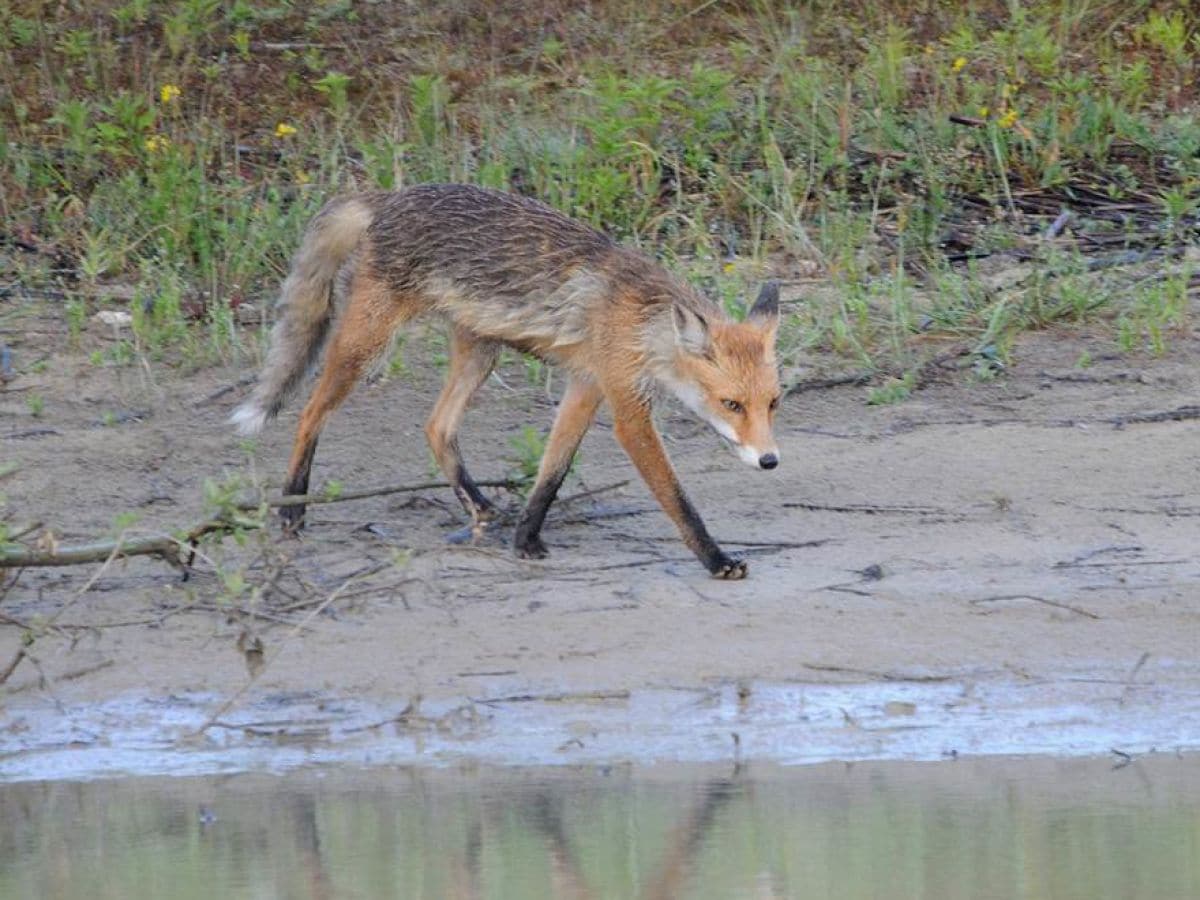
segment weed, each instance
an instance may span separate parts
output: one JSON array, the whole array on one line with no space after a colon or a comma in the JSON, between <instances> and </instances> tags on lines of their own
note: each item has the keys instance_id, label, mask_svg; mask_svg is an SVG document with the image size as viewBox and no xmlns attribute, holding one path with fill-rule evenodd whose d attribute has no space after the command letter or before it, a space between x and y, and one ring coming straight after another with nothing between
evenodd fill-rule
<instances>
[{"instance_id":1,"label":"weed","mask_svg":"<svg viewBox=\"0 0 1200 900\"><path fill-rule=\"evenodd\" d=\"M870 388L868 392L867 405L888 405L897 403L909 397L916 384L916 373L911 371L898 378L890 378L882 385Z\"/></svg>"},{"instance_id":2,"label":"weed","mask_svg":"<svg viewBox=\"0 0 1200 900\"><path fill-rule=\"evenodd\" d=\"M526 425L509 440L510 452L505 458L514 468L511 478L517 483L520 493L525 494L535 481L541 459L545 448L546 436L534 426Z\"/></svg>"},{"instance_id":3,"label":"weed","mask_svg":"<svg viewBox=\"0 0 1200 900\"><path fill-rule=\"evenodd\" d=\"M513 26L540 36L514 50L498 33L463 29L454 4L253 3L212 0L104 0L0 17L0 205L12 234L32 235L38 262L0 262L3 278L57 290L69 278L91 291L113 282L134 285L134 340L104 350L94 363L121 366L137 356L201 365L242 353L235 311L244 299L266 307L307 220L335 192L436 180L468 181L527 193L688 268L733 311L743 265L819 272L834 287L783 331L782 358L824 351L877 370L911 370L927 335L952 335L1003 360L1020 330L1087 318L1110 324L1121 346L1162 347L1183 315L1173 300L1088 279L1029 249L1046 223L1030 198L1044 192L1077 211L1071 227L1099 248L1194 243L1200 226L1200 125L1195 116L1200 15L1192 5L983 0L928 15L929 4L702 4L666 31L647 22L657 12L605 4L551 10L535 23L516 11ZM984 291L965 259L1017 250L1040 275L1021 291ZM85 303L72 296L65 307L70 341L77 346L85 326ZM1098 196L1137 209L1125 218L1086 214ZM275 34L323 35L310 46L266 49ZM735 261L739 271L711 276L713 261ZM383 38L404 28L405 54Z\"/></svg>"}]
</instances>

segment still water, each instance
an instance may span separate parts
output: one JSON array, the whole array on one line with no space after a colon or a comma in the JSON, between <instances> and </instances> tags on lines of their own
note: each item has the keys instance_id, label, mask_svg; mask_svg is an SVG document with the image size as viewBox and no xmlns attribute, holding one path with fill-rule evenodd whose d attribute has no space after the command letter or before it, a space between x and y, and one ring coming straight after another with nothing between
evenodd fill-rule
<instances>
[{"instance_id":1,"label":"still water","mask_svg":"<svg viewBox=\"0 0 1200 900\"><path fill-rule=\"evenodd\" d=\"M498 898L877 898L881 900L991 898L1077 898L1081 900L1169 900L1200 897L1200 756L1147 756L1116 768L1119 759L969 759L932 763L891 762L732 769L701 766L516 769L332 769L194 778L148 778L0 785L0 897L6 898Z\"/></svg>"}]
</instances>

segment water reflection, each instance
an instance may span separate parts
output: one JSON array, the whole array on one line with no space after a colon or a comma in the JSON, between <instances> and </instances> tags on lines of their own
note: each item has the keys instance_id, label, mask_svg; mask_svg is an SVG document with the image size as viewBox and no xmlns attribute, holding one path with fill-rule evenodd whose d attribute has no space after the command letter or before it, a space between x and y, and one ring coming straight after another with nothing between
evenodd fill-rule
<instances>
[{"instance_id":1,"label":"water reflection","mask_svg":"<svg viewBox=\"0 0 1200 900\"><path fill-rule=\"evenodd\" d=\"M945 900L965 898L1179 898L1200 896L1200 759L1149 758L1115 771L1108 760L974 760L931 764L885 763L736 771L675 766L632 769L472 770L379 769L295 772L283 777L259 776L0 785L0 897L201 897L606 898L736 898L817 897Z\"/></svg>"}]
</instances>

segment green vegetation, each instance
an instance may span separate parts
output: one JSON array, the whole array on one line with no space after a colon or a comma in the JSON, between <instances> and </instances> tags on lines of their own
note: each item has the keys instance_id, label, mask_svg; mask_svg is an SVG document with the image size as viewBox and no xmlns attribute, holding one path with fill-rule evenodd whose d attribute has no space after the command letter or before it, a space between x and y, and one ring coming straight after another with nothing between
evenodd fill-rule
<instances>
[{"instance_id":1,"label":"green vegetation","mask_svg":"<svg viewBox=\"0 0 1200 900\"><path fill-rule=\"evenodd\" d=\"M57 296L73 342L100 304L129 309L133 338L93 358L97 365L127 365L137 358L198 365L240 352L239 322L260 321L305 221L334 192L436 180L468 181L529 193L655 253L726 303L764 274L817 279L830 287L790 307L784 361L815 352L902 378L952 339L976 359L975 372L994 375L1021 329L1085 320L1108 323L1121 350L1164 352L1173 331L1186 325L1191 267L1178 257L1197 236L1200 205L1200 116L1196 115L1200 14L1191 3L1138 0L920 0L914 3L629 2L494 9L480 0L451 4L184 0L0 1L0 275L9 293ZM985 276L1020 265L1021 280L996 288Z\"/></svg>"}]
</instances>

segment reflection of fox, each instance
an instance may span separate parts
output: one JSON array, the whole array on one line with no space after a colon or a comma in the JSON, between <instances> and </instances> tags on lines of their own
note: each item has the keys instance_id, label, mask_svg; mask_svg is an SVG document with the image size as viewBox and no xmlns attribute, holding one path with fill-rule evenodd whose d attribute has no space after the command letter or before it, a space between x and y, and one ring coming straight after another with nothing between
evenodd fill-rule
<instances>
[{"instance_id":1,"label":"reflection of fox","mask_svg":"<svg viewBox=\"0 0 1200 900\"><path fill-rule=\"evenodd\" d=\"M540 536L543 521L602 399L611 406L615 435L687 543L714 576L744 578L747 565L725 554L711 537L680 486L650 417L654 386L664 387L714 428L747 464L769 470L779 463L771 428L780 393L774 355L778 310L778 286L765 286L742 324L730 321L718 308L645 257L538 202L499 192L461 185L423 185L392 193L370 193L332 201L313 219L284 286L266 364L254 393L232 416L242 433L258 432L317 361L332 325L332 336L319 381L301 415L284 492L304 495L320 430L369 365L383 353L400 324L425 310L443 316L451 325L450 371L425 430L433 452L468 513L478 522L488 519L493 509L463 466L456 435L471 397L491 371L503 344L561 365L570 375L527 507L516 529L515 549L522 558L546 556ZM294 530L303 523L304 506L283 508L284 529Z\"/></svg>"}]
</instances>

